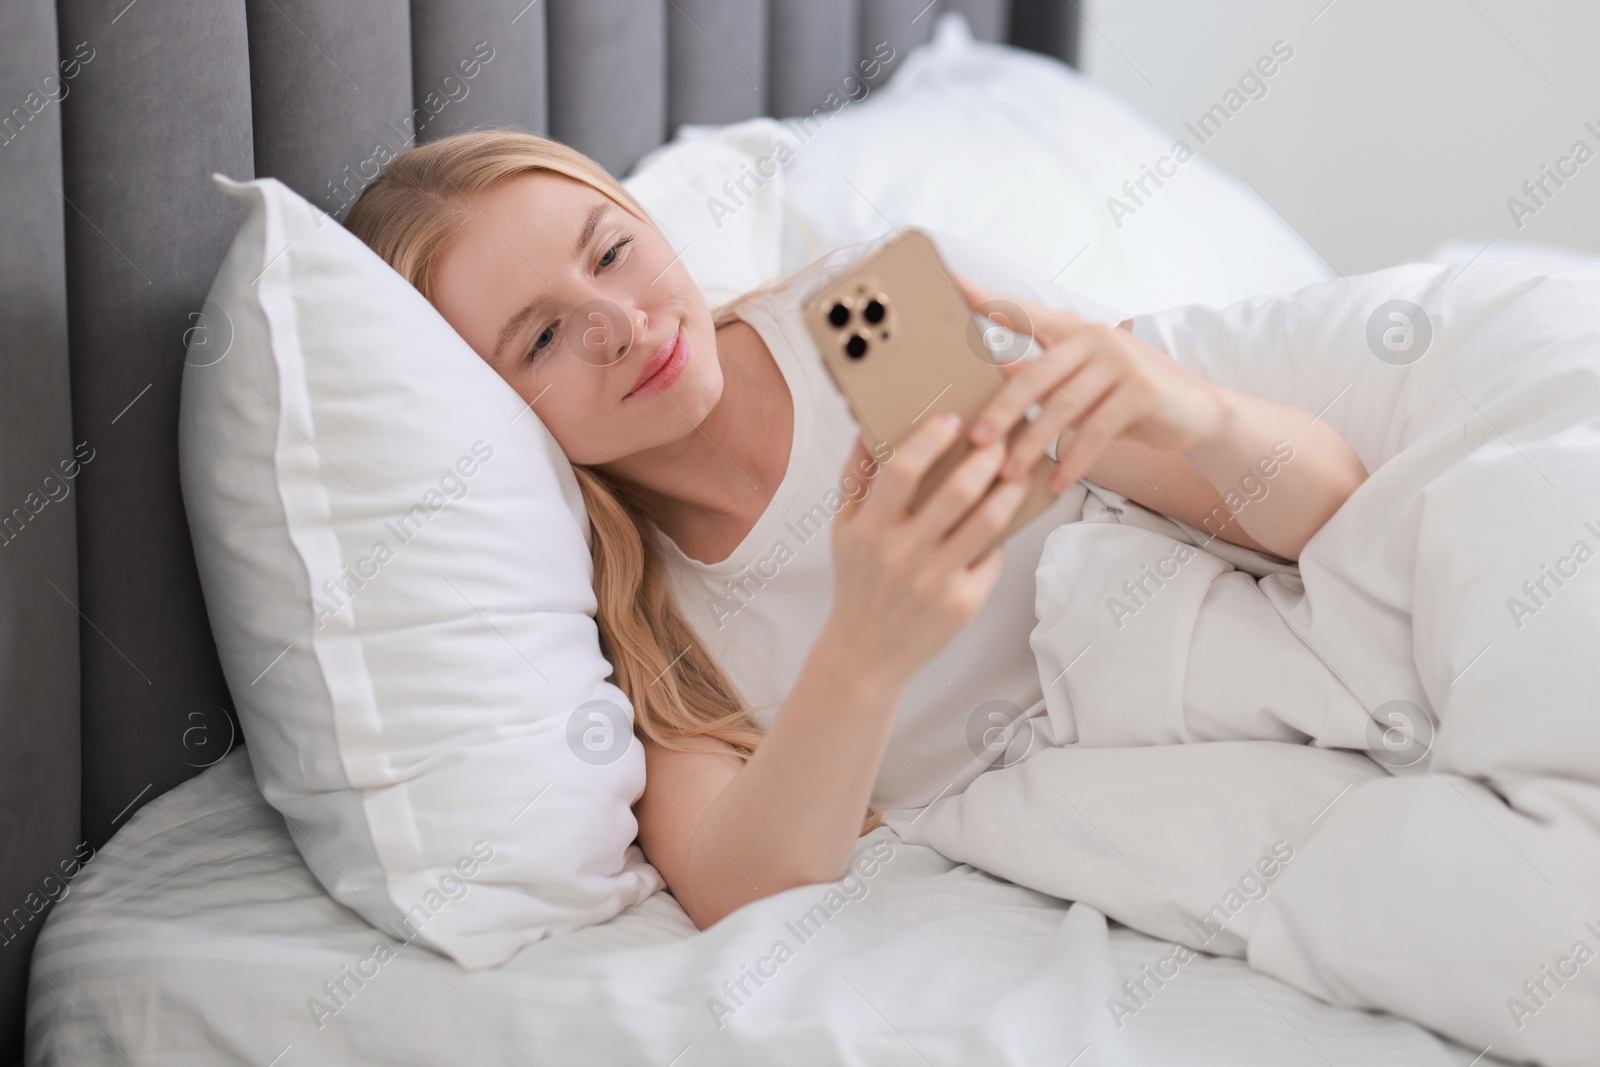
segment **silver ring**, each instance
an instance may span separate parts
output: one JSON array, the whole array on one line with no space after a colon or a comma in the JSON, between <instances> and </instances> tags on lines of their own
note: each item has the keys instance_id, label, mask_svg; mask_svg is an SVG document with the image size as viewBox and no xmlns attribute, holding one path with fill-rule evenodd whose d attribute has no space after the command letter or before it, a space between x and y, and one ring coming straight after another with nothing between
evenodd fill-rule
<instances>
[{"instance_id":1,"label":"silver ring","mask_svg":"<svg viewBox=\"0 0 1600 1067\"><path fill-rule=\"evenodd\" d=\"M1037 422L1042 415L1042 407L1038 402L1034 402L1025 410L1024 415L1025 420L1031 424Z\"/></svg>"}]
</instances>

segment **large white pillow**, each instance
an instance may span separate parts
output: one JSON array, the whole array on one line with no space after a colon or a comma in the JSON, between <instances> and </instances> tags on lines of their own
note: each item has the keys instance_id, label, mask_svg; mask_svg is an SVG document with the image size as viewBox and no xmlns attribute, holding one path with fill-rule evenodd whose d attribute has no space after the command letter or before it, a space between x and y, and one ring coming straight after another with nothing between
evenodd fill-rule
<instances>
[{"instance_id":1,"label":"large white pillow","mask_svg":"<svg viewBox=\"0 0 1600 1067\"><path fill-rule=\"evenodd\" d=\"M741 123L727 128L697 127L697 131L713 130L715 134L677 140L653 150L640 160L622 184L645 207L674 248L712 308L760 286L779 275L784 217L781 176L770 162L763 168L759 153L765 140L741 135Z\"/></svg>"},{"instance_id":2,"label":"large white pillow","mask_svg":"<svg viewBox=\"0 0 1600 1067\"><path fill-rule=\"evenodd\" d=\"M241 183L213 176L249 212L209 293L203 330L192 331L182 390L180 449L182 488L212 628L263 794L286 817L308 866L333 896L394 937L423 941L469 968L493 967L542 936L606 920L663 885L636 845L632 805L644 788L644 762L631 731L632 710L599 650L584 511L572 470L541 423L421 296L362 242L273 178Z\"/></svg>"},{"instance_id":3,"label":"large white pillow","mask_svg":"<svg viewBox=\"0 0 1600 1067\"><path fill-rule=\"evenodd\" d=\"M1223 306L1256 294L1290 291L1333 276L1328 266L1277 212L1252 189L1196 156L1130 216L1112 214L1106 202L1170 152L1175 139L1060 62L1027 51L974 40L961 16L953 12L940 16L933 40L909 53L886 84L865 94L861 83L851 79L813 115L777 120L766 118L720 127L683 127L679 139L709 139L736 146L773 179L745 182L755 201L739 209L741 222L764 210L785 236L778 272L794 270L831 249L912 225L969 238L1076 292L1107 305L1140 312L1193 303ZM785 218L771 202L769 187L777 191ZM716 197L731 201L718 174Z\"/></svg>"}]
</instances>

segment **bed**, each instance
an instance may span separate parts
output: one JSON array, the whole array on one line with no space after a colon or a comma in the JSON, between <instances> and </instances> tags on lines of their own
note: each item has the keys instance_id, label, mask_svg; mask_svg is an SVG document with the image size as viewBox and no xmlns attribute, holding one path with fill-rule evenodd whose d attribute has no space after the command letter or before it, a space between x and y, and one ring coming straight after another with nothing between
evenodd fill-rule
<instances>
[{"instance_id":1,"label":"bed","mask_svg":"<svg viewBox=\"0 0 1600 1067\"><path fill-rule=\"evenodd\" d=\"M27 1063L795 1063L1469 1063L1477 1055L1396 1018L1329 1007L1232 961L1197 955L1130 1019L1107 1006L1173 947L1107 921L1100 913L1015 886L879 829L857 846L883 861L862 895L832 909L817 886L761 900L700 935L664 892L608 923L530 947L504 967L470 974L423 947L396 943L332 900L308 871L283 821L256 789L206 619L177 480L178 375L209 283L241 217L206 175L271 176L338 216L385 152L461 129L507 123L567 140L621 176L686 125L706 137L751 119L811 113L872 42L890 41L908 67L945 12L960 12L980 40L1010 42L1046 56L1058 79L1074 59L1080 20L1066 0L668 0L421 0L320 5L309 0L28 2L0 10L0 36L19 44L0 58L1 118L7 385L0 392L0 484L6 509L0 564L0 714L5 716L4 1004L0 1057ZM1264 206L1197 163L1190 170L1220 208L1257 219L1256 243L1137 286L1159 219L1123 242L1028 244L1039 233L993 231L994 219L939 217L938 224L1009 240L1012 257L1114 288L1093 295L1130 307L1229 298L1327 276L1326 267ZM820 209L789 220L777 262L790 267L840 237L845 214ZM1130 116L1087 132L1125 138L1103 178L1160 140ZM919 205L882 202L845 220L859 229L918 222ZM820 151L790 177L816 199L830 174ZM470 55L482 64L469 86L452 73Z\"/></svg>"},{"instance_id":2,"label":"bed","mask_svg":"<svg viewBox=\"0 0 1600 1067\"><path fill-rule=\"evenodd\" d=\"M73 906L60 911L36 960L29 1063L313 1064L566 1063L668 1064L1123 1064L1312 1065L1330 1062L1413 1067L1468 1063L1474 1055L1394 1017L1331 1008L1229 960L1197 955L1122 1024L1105 1006L1173 947L1103 920L1099 913L1001 881L877 829L857 849L885 857L854 899L819 914L826 887L803 887L757 902L701 935L663 892L603 925L528 947L504 967L470 974L421 946L396 944L388 957L373 952L386 938L330 899L306 869L282 821L255 789L245 748L141 809L73 884ZM793 950L782 962L773 947L781 940Z\"/></svg>"}]
</instances>

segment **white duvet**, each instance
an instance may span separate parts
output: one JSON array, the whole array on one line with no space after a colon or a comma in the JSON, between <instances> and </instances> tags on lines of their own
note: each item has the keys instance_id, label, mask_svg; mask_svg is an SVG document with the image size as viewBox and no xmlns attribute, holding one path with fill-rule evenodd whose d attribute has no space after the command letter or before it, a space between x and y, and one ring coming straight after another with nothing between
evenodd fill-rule
<instances>
[{"instance_id":1,"label":"white duvet","mask_svg":"<svg viewBox=\"0 0 1600 1067\"><path fill-rule=\"evenodd\" d=\"M1099 911L1011 885L879 829L857 844L854 877L838 884L805 886L753 903L700 934L665 891L605 923L526 946L503 966L469 973L445 957L376 930L328 896L305 866L282 820L254 787L246 749L140 809L73 882L69 896L51 912L33 957L25 1062L32 1067L403 1065L742 1067L765 1065L1115 1067L1180 1063L1221 1067L1325 1067L1326 1061L1375 1067L1461 1067L1474 1055L1400 1019L1327 1006L1231 959L1197 956L1180 961L1172 945L1109 923ZM1136 1016L1117 1016L1107 1006L1154 969L1176 974Z\"/></svg>"},{"instance_id":2,"label":"white duvet","mask_svg":"<svg viewBox=\"0 0 1600 1067\"><path fill-rule=\"evenodd\" d=\"M1319 413L1360 455L1371 475L1302 551L1297 567L1217 541L1096 487L1083 520L1052 533L1039 569L1036 652L1054 746L1000 770L921 813L892 813L889 823L906 838L1038 890L1081 902L1157 937L1231 956L1331 1003L1398 1012L1490 1055L1592 1065L1600 1049L1600 271L1488 263L1402 267L1215 310L1185 308L1139 320L1139 335L1212 379ZM1295 467L1279 455L1238 491L1245 508ZM1120 1011L1137 1014L1146 995L1131 990Z\"/></svg>"}]
</instances>

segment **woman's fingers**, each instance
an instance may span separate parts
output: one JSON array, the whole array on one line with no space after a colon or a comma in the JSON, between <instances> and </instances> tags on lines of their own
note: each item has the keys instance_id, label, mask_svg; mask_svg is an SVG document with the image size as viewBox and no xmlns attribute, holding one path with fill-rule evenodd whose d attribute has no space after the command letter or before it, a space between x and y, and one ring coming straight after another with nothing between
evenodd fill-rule
<instances>
[{"instance_id":1,"label":"woman's fingers","mask_svg":"<svg viewBox=\"0 0 1600 1067\"><path fill-rule=\"evenodd\" d=\"M840 521L850 521L860 510L862 501L867 494L869 482L877 474L877 466L862 439L858 436L854 447L842 471L839 489L844 501L835 518Z\"/></svg>"},{"instance_id":2,"label":"woman's fingers","mask_svg":"<svg viewBox=\"0 0 1600 1067\"><path fill-rule=\"evenodd\" d=\"M1046 307L1027 299L987 289L960 275L952 273L952 277L970 308L999 325L1017 333L1031 336L1040 348L1046 348L1064 339L1085 321L1071 311Z\"/></svg>"},{"instance_id":3,"label":"woman's fingers","mask_svg":"<svg viewBox=\"0 0 1600 1067\"><path fill-rule=\"evenodd\" d=\"M1057 455L1057 467L1052 476L1051 487L1057 492L1082 477L1109 445L1111 440L1121 434L1141 412L1145 402L1137 391L1130 387L1113 390L1093 411L1094 426L1080 425L1077 432L1064 442Z\"/></svg>"},{"instance_id":4,"label":"woman's fingers","mask_svg":"<svg viewBox=\"0 0 1600 1067\"><path fill-rule=\"evenodd\" d=\"M965 567L972 566L1013 518L1030 491L1031 483L1026 481L996 483L948 535L938 549L938 557L946 566Z\"/></svg>"},{"instance_id":5,"label":"woman's fingers","mask_svg":"<svg viewBox=\"0 0 1600 1067\"><path fill-rule=\"evenodd\" d=\"M862 508L862 514L891 523L904 517L924 475L960 434L960 418L953 413L938 413L918 422L894 447L893 460L881 465L874 478L875 488Z\"/></svg>"},{"instance_id":6,"label":"woman's fingers","mask_svg":"<svg viewBox=\"0 0 1600 1067\"><path fill-rule=\"evenodd\" d=\"M1002 479L1011 480L1026 477L1043 456L1047 447L1069 429L1081 432L1098 428L1097 408L1118 384L1117 370L1102 363L1090 362L1065 382L1053 387L1038 419L1028 425L1011 443L1009 456L1002 468Z\"/></svg>"},{"instance_id":7,"label":"woman's fingers","mask_svg":"<svg viewBox=\"0 0 1600 1067\"><path fill-rule=\"evenodd\" d=\"M984 494L995 481L1000 467L1006 456L1006 447L1002 441L970 451L944 478L918 509L910 521L913 531L923 544L937 544Z\"/></svg>"},{"instance_id":8,"label":"woman's fingers","mask_svg":"<svg viewBox=\"0 0 1600 1067\"><path fill-rule=\"evenodd\" d=\"M1004 438L1034 403L1048 399L1052 389L1057 383L1069 378L1083 366L1093 353L1090 336L1080 333L1053 347L1036 359L1019 363L1007 380L984 407L972 424L971 437L974 443L979 445Z\"/></svg>"}]
</instances>

